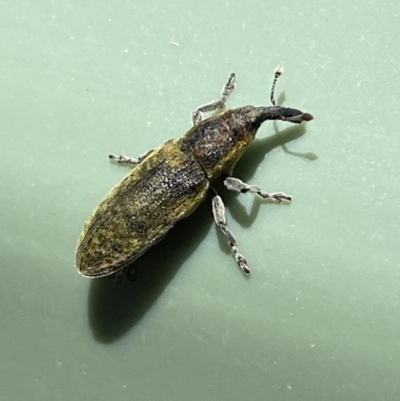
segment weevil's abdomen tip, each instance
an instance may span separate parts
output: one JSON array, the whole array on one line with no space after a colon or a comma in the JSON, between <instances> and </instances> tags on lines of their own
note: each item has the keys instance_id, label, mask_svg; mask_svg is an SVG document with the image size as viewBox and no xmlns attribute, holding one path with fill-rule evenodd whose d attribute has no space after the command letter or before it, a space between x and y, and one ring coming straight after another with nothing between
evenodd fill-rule
<instances>
[{"instance_id":1,"label":"weevil's abdomen tip","mask_svg":"<svg viewBox=\"0 0 400 401\"><path fill-rule=\"evenodd\" d=\"M94 278L99 276L99 272L97 268L92 267L86 257L78 252L76 260L76 264L75 264L77 272L82 276L89 278Z\"/></svg>"},{"instance_id":2,"label":"weevil's abdomen tip","mask_svg":"<svg viewBox=\"0 0 400 401\"><path fill-rule=\"evenodd\" d=\"M85 268L80 261L81 260L77 260L75 266L78 273L82 276L87 277L91 277L91 275L88 275Z\"/></svg>"},{"instance_id":3,"label":"weevil's abdomen tip","mask_svg":"<svg viewBox=\"0 0 400 401\"><path fill-rule=\"evenodd\" d=\"M99 272L96 270L89 268L82 268L77 265L76 266L77 272L82 276L84 277L93 279L94 278L102 277L106 274L103 274Z\"/></svg>"},{"instance_id":4,"label":"weevil's abdomen tip","mask_svg":"<svg viewBox=\"0 0 400 401\"><path fill-rule=\"evenodd\" d=\"M92 277L90 276L89 276L82 271L77 265L76 268L76 269L79 274L84 277Z\"/></svg>"},{"instance_id":5,"label":"weevil's abdomen tip","mask_svg":"<svg viewBox=\"0 0 400 401\"><path fill-rule=\"evenodd\" d=\"M82 276L93 279L108 276L115 273L122 268L114 263L115 264L111 264L101 261L103 260L93 260L92 255L90 254L80 254L78 253L75 266L78 273Z\"/></svg>"}]
</instances>

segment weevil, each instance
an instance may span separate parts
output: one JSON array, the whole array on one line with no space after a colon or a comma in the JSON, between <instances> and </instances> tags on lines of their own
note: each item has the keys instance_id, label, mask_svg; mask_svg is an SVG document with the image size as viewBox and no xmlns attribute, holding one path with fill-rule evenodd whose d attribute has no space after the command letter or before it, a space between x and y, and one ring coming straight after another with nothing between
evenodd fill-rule
<instances>
[{"instance_id":1,"label":"weevil","mask_svg":"<svg viewBox=\"0 0 400 401\"><path fill-rule=\"evenodd\" d=\"M239 251L235 238L227 226L223 200L212 185L216 179L225 176L224 185L229 190L241 193L254 193L265 199L278 203L291 200L291 196L280 192L273 193L262 191L258 186L248 184L232 176L233 168L245 149L254 139L258 129L265 120L280 120L296 123L313 120L313 116L295 109L277 106L274 95L276 82L284 69L279 65L275 72L270 94L272 106L262 107L247 106L229 110L225 105L227 99L235 87L235 73L231 74L223 89L219 99L201 106L192 113L193 126L183 137L169 140L157 148L146 153L136 159L122 155L110 155L109 158L121 164L131 164L136 166L104 199L96 208L85 224L78 243L76 261L78 272L87 277L96 278L119 272L136 260L148 249L161 240L178 221L189 216L205 199L209 192L212 196L212 211L215 222L227 240L236 263L245 274L251 273L247 261ZM222 112L203 121L203 113L217 110Z\"/></svg>"}]
</instances>

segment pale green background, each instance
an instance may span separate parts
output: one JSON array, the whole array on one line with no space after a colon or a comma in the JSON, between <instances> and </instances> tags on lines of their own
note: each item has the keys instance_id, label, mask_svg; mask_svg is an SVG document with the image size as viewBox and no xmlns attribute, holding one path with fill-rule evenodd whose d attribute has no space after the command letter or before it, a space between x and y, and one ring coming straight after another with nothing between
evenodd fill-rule
<instances>
[{"instance_id":1,"label":"pale green background","mask_svg":"<svg viewBox=\"0 0 400 401\"><path fill-rule=\"evenodd\" d=\"M0 399L6 401L33 400L274 400L363 400L400 400L400 340L399 187L400 5L398 1L189 1L8 1L0 1L0 204L1 244ZM228 207L229 224L253 270L250 280L241 275L212 221L209 201L138 262L141 268L137 282L116 285L109 279L94 281L78 276L74 267L75 245L85 219L109 189L129 170L109 163L107 156L110 152L136 156L174 136L180 136L191 126L190 113L200 104L215 99L232 70L237 73L237 87L228 102L229 106L268 105L271 76L278 62L286 66L277 91L283 103L314 114L315 120L303 127L266 123L259 132L259 138L272 137L251 148L235 171L238 176L265 189L286 191L295 197L290 207L264 204L250 195L237 196L221 191Z\"/></svg>"}]
</instances>

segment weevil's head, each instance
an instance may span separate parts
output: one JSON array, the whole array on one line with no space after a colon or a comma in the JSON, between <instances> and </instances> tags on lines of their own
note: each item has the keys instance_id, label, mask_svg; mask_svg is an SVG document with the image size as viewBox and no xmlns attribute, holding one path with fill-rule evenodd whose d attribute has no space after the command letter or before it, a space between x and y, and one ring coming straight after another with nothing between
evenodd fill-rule
<instances>
[{"instance_id":1,"label":"weevil's head","mask_svg":"<svg viewBox=\"0 0 400 401\"><path fill-rule=\"evenodd\" d=\"M236 140L250 143L254 138L258 129L262 123L268 120L278 120L287 121L298 124L304 121L306 122L313 119L312 115L296 109L277 106L261 107L246 106L242 108L236 109L231 111L231 117L230 128ZM225 113L228 115L229 112Z\"/></svg>"}]
</instances>

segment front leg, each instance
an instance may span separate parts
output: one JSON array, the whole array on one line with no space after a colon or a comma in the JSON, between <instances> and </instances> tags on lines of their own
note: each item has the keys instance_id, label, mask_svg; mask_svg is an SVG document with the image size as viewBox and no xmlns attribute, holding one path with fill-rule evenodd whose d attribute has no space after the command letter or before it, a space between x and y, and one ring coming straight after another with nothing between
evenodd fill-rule
<instances>
[{"instance_id":1,"label":"front leg","mask_svg":"<svg viewBox=\"0 0 400 401\"><path fill-rule=\"evenodd\" d=\"M222 91L220 99L217 100L198 107L192 114L193 125L197 125L198 123L202 121L202 115L204 112L208 112L216 110L221 108L225 108L225 103L228 97L233 90L235 86L234 81L235 83L235 75L236 74L232 73L228 81L225 85Z\"/></svg>"},{"instance_id":2,"label":"front leg","mask_svg":"<svg viewBox=\"0 0 400 401\"><path fill-rule=\"evenodd\" d=\"M227 189L232 191L241 193L245 193L249 192L257 194L264 199L268 199L276 203L281 203L283 200L289 202L293 199L291 196L281 192L273 192L271 193L263 191L257 186L247 184L237 178L229 177L224 180L224 184Z\"/></svg>"}]
</instances>

